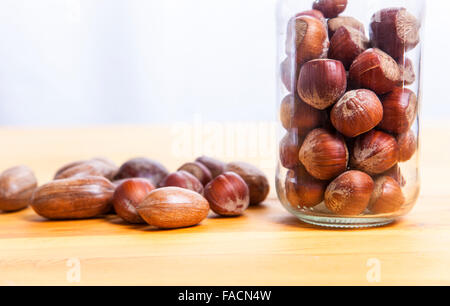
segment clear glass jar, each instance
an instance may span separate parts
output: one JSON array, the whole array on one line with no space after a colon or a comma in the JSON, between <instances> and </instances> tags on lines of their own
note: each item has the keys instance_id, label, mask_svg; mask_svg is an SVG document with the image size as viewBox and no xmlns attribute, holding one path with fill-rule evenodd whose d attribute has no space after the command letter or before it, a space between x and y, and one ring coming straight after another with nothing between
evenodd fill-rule
<instances>
[{"instance_id":1,"label":"clear glass jar","mask_svg":"<svg viewBox=\"0 0 450 306\"><path fill-rule=\"evenodd\" d=\"M392 1L384 0L356 1L336 0L280 0L278 4L278 47L279 83L277 96L280 115L279 141L280 154L276 179L278 196L285 208L304 222L322 226L344 228L356 228L386 225L409 212L417 201L420 189L419 166L419 106L421 98L421 57L425 8L425 0Z\"/></svg>"}]
</instances>

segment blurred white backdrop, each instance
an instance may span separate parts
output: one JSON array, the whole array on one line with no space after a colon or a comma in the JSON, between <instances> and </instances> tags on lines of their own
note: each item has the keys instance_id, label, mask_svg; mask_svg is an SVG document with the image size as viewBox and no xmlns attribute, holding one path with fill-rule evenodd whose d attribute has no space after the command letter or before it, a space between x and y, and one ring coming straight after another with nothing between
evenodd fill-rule
<instances>
[{"instance_id":1,"label":"blurred white backdrop","mask_svg":"<svg viewBox=\"0 0 450 306\"><path fill-rule=\"evenodd\" d=\"M167 123L192 120L198 114L210 121L271 121L276 117L275 105L276 71L275 0L0 0L0 126L69 126L106 124ZM449 96L446 92L449 82L450 63L444 56L450 52L450 40L445 38L449 22L450 0L429 0L427 14L422 114L425 120L447 119L450 112Z\"/></svg>"}]
</instances>

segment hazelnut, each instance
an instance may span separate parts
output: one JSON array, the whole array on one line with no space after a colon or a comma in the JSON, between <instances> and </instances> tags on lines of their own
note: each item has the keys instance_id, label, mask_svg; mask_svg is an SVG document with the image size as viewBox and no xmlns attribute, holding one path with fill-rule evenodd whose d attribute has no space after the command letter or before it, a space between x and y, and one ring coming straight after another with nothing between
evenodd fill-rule
<instances>
[{"instance_id":1,"label":"hazelnut","mask_svg":"<svg viewBox=\"0 0 450 306\"><path fill-rule=\"evenodd\" d=\"M410 130L408 132L401 134L397 136L397 142L399 146L399 162L404 162L408 161L413 157L416 152L418 144L417 145L417 140L414 132Z\"/></svg>"},{"instance_id":2,"label":"hazelnut","mask_svg":"<svg viewBox=\"0 0 450 306\"><path fill-rule=\"evenodd\" d=\"M347 171L334 180L327 188L325 194L325 203L327 208L334 213L338 215L349 216L356 216L362 214L368 206L374 187L374 182L370 176L360 171Z\"/></svg>"},{"instance_id":3,"label":"hazelnut","mask_svg":"<svg viewBox=\"0 0 450 306\"><path fill-rule=\"evenodd\" d=\"M364 88L370 89L377 94L385 94L393 90L396 86L400 84L401 80L400 70L398 65L393 58L384 52L378 49L368 49L362 53L355 59L350 68L349 75L352 85L357 87L360 86Z\"/></svg>"},{"instance_id":4,"label":"hazelnut","mask_svg":"<svg viewBox=\"0 0 450 306\"><path fill-rule=\"evenodd\" d=\"M124 163L120 168L114 180L118 180L130 178L144 178L149 180L155 186L159 186L160 182L169 174L168 170L160 163L156 161L145 158L134 158Z\"/></svg>"},{"instance_id":5,"label":"hazelnut","mask_svg":"<svg viewBox=\"0 0 450 306\"><path fill-rule=\"evenodd\" d=\"M28 207L33 193L37 186L37 180L32 170L25 166L17 166L9 169L0 174L0 211L7 212L19 211Z\"/></svg>"},{"instance_id":6,"label":"hazelnut","mask_svg":"<svg viewBox=\"0 0 450 306\"><path fill-rule=\"evenodd\" d=\"M345 68L341 62L328 59L320 59L310 61L303 65L300 71L299 79L297 88L299 96L306 103L318 109L323 110L334 104L345 93L347 86L347 80Z\"/></svg>"},{"instance_id":7,"label":"hazelnut","mask_svg":"<svg viewBox=\"0 0 450 306\"><path fill-rule=\"evenodd\" d=\"M263 172L254 166L247 163L241 162L234 162L227 164L225 170L228 172L233 172L239 175L246 183L249 189L250 195L250 205L256 205L262 203L267 197L270 191L270 187L269 182L267 178Z\"/></svg>"},{"instance_id":8,"label":"hazelnut","mask_svg":"<svg viewBox=\"0 0 450 306\"><path fill-rule=\"evenodd\" d=\"M383 106L384 117L379 126L382 129L389 132L399 134L407 132L412 127L417 115L417 98L413 91L406 88L396 87L392 92L386 95L381 99Z\"/></svg>"},{"instance_id":9,"label":"hazelnut","mask_svg":"<svg viewBox=\"0 0 450 306\"><path fill-rule=\"evenodd\" d=\"M123 219L129 223L136 224L145 223L138 213L136 208L146 197L149 193L155 189L149 180L140 178L131 178L133 179L128 179L121 183L116 189L113 196L112 200L115 212Z\"/></svg>"},{"instance_id":10,"label":"hazelnut","mask_svg":"<svg viewBox=\"0 0 450 306\"><path fill-rule=\"evenodd\" d=\"M383 106L376 94L369 90L361 89L347 92L334 106L331 113L331 120L334 127L345 136L350 137L355 137L371 130L379 124L383 118Z\"/></svg>"},{"instance_id":11,"label":"hazelnut","mask_svg":"<svg viewBox=\"0 0 450 306\"><path fill-rule=\"evenodd\" d=\"M96 217L110 211L111 207L111 202L115 188L113 184L104 177L76 177L72 178L57 180L53 181L38 188L34 191L31 202L31 206L37 214L48 219L54 220L83 219Z\"/></svg>"},{"instance_id":12,"label":"hazelnut","mask_svg":"<svg viewBox=\"0 0 450 306\"><path fill-rule=\"evenodd\" d=\"M340 17L333 18L328 20L328 24L329 38L331 39L338 29L343 26L355 29L362 33L364 36L365 34L365 28L363 24L355 18L346 16L338 16Z\"/></svg>"},{"instance_id":13,"label":"hazelnut","mask_svg":"<svg viewBox=\"0 0 450 306\"><path fill-rule=\"evenodd\" d=\"M300 134L306 134L311 130L319 126L323 122L325 117L325 113L307 104L302 101L294 94L290 94L284 98L281 104L280 118L283 126L286 130L297 129Z\"/></svg>"},{"instance_id":14,"label":"hazelnut","mask_svg":"<svg viewBox=\"0 0 450 306\"><path fill-rule=\"evenodd\" d=\"M416 76L414 70L414 66L412 62L409 58L407 58L399 60L399 67L400 71L401 79L404 85L411 85L415 82Z\"/></svg>"},{"instance_id":15,"label":"hazelnut","mask_svg":"<svg viewBox=\"0 0 450 306\"><path fill-rule=\"evenodd\" d=\"M289 169L295 168L300 165L299 155L299 151L304 139L299 136L297 132L290 132L285 135L281 141L279 146L280 150L280 161L283 167Z\"/></svg>"},{"instance_id":16,"label":"hazelnut","mask_svg":"<svg viewBox=\"0 0 450 306\"><path fill-rule=\"evenodd\" d=\"M297 65L302 65L308 61L326 56L328 49L328 43L329 45L327 29L324 24L319 20L313 17L305 16L298 17L295 17L290 20L288 25L286 47L286 54L290 57L295 58Z\"/></svg>"},{"instance_id":17,"label":"hazelnut","mask_svg":"<svg viewBox=\"0 0 450 306\"><path fill-rule=\"evenodd\" d=\"M417 46L420 40L420 36L419 32L420 28L420 23L418 19L407 11L405 8L388 8L377 12L372 16L370 27L370 35L373 46L386 52L394 58L400 58L403 54Z\"/></svg>"},{"instance_id":18,"label":"hazelnut","mask_svg":"<svg viewBox=\"0 0 450 306\"><path fill-rule=\"evenodd\" d=\"M137 208L139 214L148 224L163 229L173 229L194 226L205 220L209 213L209 204L201 195L193 191L176 187L168 187L153 190Z\"/></svg>"},{"instance_id":19,"label":"hazelnut","mask_svg":"<svg viewBox=\"0 0 450 306\"><path fill-rule=\"evenodd\" d=\"M291 57L287 57L281 64L280 67L280 71L281 79L288 92L292 93L296 91L296 87L298 80L300 69L299 65L296 63L295 59Z\"/></svg>"},{"instance_id":20,"label":"hazelnut","mask_svg":"<svg viewBox=\"0 0 450 306\"><path fill-rule=\"evenodd\" d=\"M313 10L309 10L301 12L296 14L295 17L308 16L313 17L325 23L326 22L325 17L322 12L318 10L312 9Z\"/></svg>"},{"instance_id":21,"label":"hazelnut","mask_svg":"<svg viewBox=\"0 0 450 306\"><path fill-rule=\"evenodd\" d=\"M322 12L326 18L335 18L345 10L347 6L347 0L316 0L313 5L313 8Z\"/></svg>"},{"instance_id":22,"label":"hazelnut","mask_svg":"<svg viewBox=\"0 0 450 306\"><path fill-rule=\"evenodd\" d=\"M299 158L302 163L310 175L317 179L324 180L329 180L344 172L347 168L349 156L346 144L342 136L324 129L317 129L309 133L302 145L299 154Z\"/></svg>"},{"instance_id":23,"label":"hazelnut","mask_svg":"<svg viewBox=\"0 0 450 306\"><path fill-rule=\"evenodd\" d=\"M305 168L301 165L294 169L289 171L287 175L285 184L286 192L286 197L290 204L294 209L303 208L312 208L318 205L324 200L324 196L325 192L328 182L315 179L315 178L308 174Z\"/></svg>"},{"instance_id":24,"label":"hazelnut","mask_svg":"<svg viewBox=\"0 0 450 306\"><path fill-rule=\"evenodd\" d=\"M375 214L384 214L397 212L402 207L405 202L405 198L403 194L402 190L398 182L394 179L388 176L384 176L376 179L375 184L374 190L368 207L371 212Z\"/></svg>"},{"instance_id":25,"label":"hazelnut","mask_svg":"<svg viewBox=\"0 0 450 306\"><path fill-rule=\"evenodd\" d=\"M402 187L403 187L406 185L406 181L401 172L401 170L398 164L395 165L395 166L390 169L379 176L380 177L384 176L388 176L392 178Z\"/></svg>"},{"instance_id":26,"label":"hazelnut","mask_svg":"<svg viewBox=\"0 0 450 306\"><path fill-rule=\"evenodd\" d=\"M57 171L54 178L56 180L69 178L76 177L101 176L106 178L111 181L116 174L117 174L118 168L115 164L105 159L96 158L90 160L72 163L64 167Z\"/></svg>"},{"instance_id":27,"label":"hazelnut","mask_svg":"<svg viewBox=\"0 0 450 306\"><path fill-rule=\"evenodd\" d=\"M213 179L211 172L208 168L201 163L197 162L193 162L191 163L187 163L181 166L177 171L185 171L193 175L194 176L205 186Z\"/></svg>"},{"instance_id":28,"label":"hazelnut","mask_svg":"<svg viewBox=\"0 0 450 306\"><path fill-rule=\"evenodd\" d=\"M243 213L248 207L250 203L249 189L245 181L238 175L232 172L226 172L219 176L209 183L205 188L205 197L209 202L211 210L222 216L238 216L243 214Z\"/></svg>"},{"instance_id":29,"label":"hazelnut","mask_svg":"<svg viewBox=\"0 0 450 306\"><path fill-rule=\"evenodd\" d=\"M335 33L332 37L330 41L330 46L328 56L330 59L334 59L342 62L345 68L349 69L356 58L367 49L368 49L370 45L369 41L361 31L345 26L341 26Z\"/></svg>"},{"instance_id":30,"label":"hazelnut","mask_svg":"<svg viewBox=\"0 0 450 306\"><path fill-rule=\"evenodd\" d=\"M390 169L398 163L399 153L399 148L396 139L392 136L386 133L379 131L373 130L358 137L355 143L351 160L351 166L357 169L365 172L371 175L380 174Z\"/></svg>"},{"instance_id":31,"label":"hazelnut","mask_svg":"<svg viewBox=\"0 0 450 306\"><path fill-rule=\"evenodd\" d=\"M200 194L203 194L204 189L202 183L194 176L190 173L185 171L178 171L167 176L161 183L161 187L177 187L191 190Z\"/></svg>"},{"instance_id":32,"label":"hazelnut","mask_svg":"<svg viewBox=\"0 0 450 306\"><path fill-rule=\"evenodd\" d=\"M196 159L196 162L198 162L202 164L207 167L210 171L212 175L213 179L214 178L218 176L224 172L224 169L226 165L227 164L221 161L210 157L204 156L203 156Z\"/></svg>"}]
</instances>

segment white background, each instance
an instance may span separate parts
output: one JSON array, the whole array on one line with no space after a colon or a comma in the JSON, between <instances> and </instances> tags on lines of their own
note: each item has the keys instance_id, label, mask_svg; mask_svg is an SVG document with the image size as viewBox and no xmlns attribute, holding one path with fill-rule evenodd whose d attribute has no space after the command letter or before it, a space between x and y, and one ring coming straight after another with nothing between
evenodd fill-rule
<instances>
[{"instance_id":1,"label":"white background","mask_svg":"<svg viewBox=\"0 0 450 306\"><path fill-rule=\"evenodd\" d=\"M275 0L0 0L0 126L68 126L110 124L168 123L193 120L194 115L200 115L210 121L274 120L276 116L276 39ZM424 120L448 119L450 112L449 90L450 86L450 38L450 0L429 0L427 13L422 114Z\"/></svg>"}]
</instances>

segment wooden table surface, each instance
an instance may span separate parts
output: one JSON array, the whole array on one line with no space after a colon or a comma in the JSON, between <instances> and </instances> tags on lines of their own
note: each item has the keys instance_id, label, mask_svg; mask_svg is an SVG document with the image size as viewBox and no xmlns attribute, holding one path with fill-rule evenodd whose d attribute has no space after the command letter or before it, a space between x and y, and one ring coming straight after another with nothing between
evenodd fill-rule
<instances>
[{"instance_id":1,"label":"wooden table surface","mask_svg":"<svg viewBox=\"0 0 450 306\"><path fill-rule=\"evenodd\" d=\"M450 191L448 175L450 171L450 130L444 122L423 127L421 170L423 180L421 198L412 213L392 225L382 228L362 230L332 230L316 228L302 223L285 211L272 193L270 200L260 207L252 208L242 218L230 219L217 218L213 214L199 226L180 230L158 231L145 226L126 225L116 217L79 221L49 222L35 215L31 209L11 214L0 214L0 285L264 285L386 285L390 284L405 285L450 285ZM1 129L2 149L0 153L0 170L18 164L26 164L35 169L40 182L46 182L60 165L70 161L96 156L107 156L119 163L136 156L150 156L163 162L173 171L181 163L194 157L198 149L186 147L181 153L175 148L180 144L172 139L180 139L180 130L163 127L94 127L82 129L41 129L37 130ZM270 153L249 154L250 149L232 153L223 151L223 158L254 161L272 177L276 143L272 141ZM261 133L269 135L273 132L270 124L265 128L255 124Z\"/></svg>"}]
</instances>

